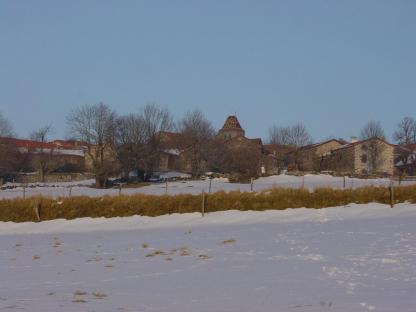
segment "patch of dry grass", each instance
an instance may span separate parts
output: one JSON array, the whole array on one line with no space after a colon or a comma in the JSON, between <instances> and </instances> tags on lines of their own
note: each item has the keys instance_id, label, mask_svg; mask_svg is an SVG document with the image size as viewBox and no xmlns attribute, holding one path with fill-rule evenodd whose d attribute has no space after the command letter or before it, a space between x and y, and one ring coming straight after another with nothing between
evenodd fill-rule
<instances>
[{"instance_id":1,"label":"patch of dry grass","mask_svg":"<svg viewBox=\"0 0 416 312\"><path fill-rule=\"evenodd\" d=\"M185 194L171 196L165 195L161 196L153 195L136 194L129 196L124 195L118 196L89 197L84 196L54 199L43 197L38 197L0 200L0 221L11 221L16 222L37 221L34 207L40 207L40 214L41 220L64 219L70 219L86 217L123 217L135 215L148 216L157 216L166 214L200 212L202 196ZM272 209L279 210L304 207L309 208L321 208L346 205L352 203L363 204L373 202L389 204L390 200L389 189L384 187L366 187L355 189L340 189L322 188L311 191L304 189L276 188L256 193L235 191L226 193L222 192L206 195L205 212L223 211L232 209L245 211L250 210L259 211ZM401 186L395 188L395 203L409 202L416 203L416 185L412 186ZM57 248L61 242L57 242Z\"/></svg>"},{"instance_id":2,"label":"patch of dry grass","mask_svg":"<svg viewBox=\"0 0 416 312\"><path fill-rule=\"evenodd\" d=\"M234 243L237 241L234 239L227 239L229 240L225 240L221 243L222 245Z\"/></svg>"}]
</instances>

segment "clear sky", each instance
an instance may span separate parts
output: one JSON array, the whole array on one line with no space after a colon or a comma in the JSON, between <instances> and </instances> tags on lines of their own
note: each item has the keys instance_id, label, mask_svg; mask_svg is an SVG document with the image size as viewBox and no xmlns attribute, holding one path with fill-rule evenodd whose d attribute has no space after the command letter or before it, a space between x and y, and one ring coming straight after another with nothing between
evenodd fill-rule
<instances>
[{"instance_id":1,"label":"clear sky","mask_svg":"<svg viewBox=\"0 0 416 312\"><path fill-rule=\"evenodd\" d=\"M129 1L80 0L62 1L28 1L0 0L0 110L13 124L18 135L25 136L33 129L53 121L54 137L65 137L65 117L71 108L101 101L111 106L121 114L137 111L140 106L152 101L170 108L177 117L194 108L200 108L218 129L228 115L236 112L249 137L268 137L268 128L274 124L283 126L302 121L317 141L331 136L348 138L357 134L364 123L370 119L382 121L389 138L400 119L405 115L416 116L416 1L393 0L297 1L228 0L192 1L169 0Z\"/></svg>"}]
</instances>

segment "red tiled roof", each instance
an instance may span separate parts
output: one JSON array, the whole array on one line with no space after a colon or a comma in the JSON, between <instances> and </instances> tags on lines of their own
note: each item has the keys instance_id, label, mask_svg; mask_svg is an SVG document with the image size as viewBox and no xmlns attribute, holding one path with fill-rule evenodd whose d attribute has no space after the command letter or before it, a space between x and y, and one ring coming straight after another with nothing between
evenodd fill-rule
<instances>
[{"instance_id":1,"label":"red tiled roof","mask_svg":"<svg viewBox=\"0 0 416 312\"><path fill-rule=\"evenodd\" d=\"M315 143L301 147L300 149L303 150L319 147L320 146L334 141L342 145L348 144L347 143L347 142L342 140L332 139L322 142Z\"/></svg>"},{"instance_id":2,"label":"red tiled roof","mask_svg":"<svg viewBox=\"0 0 416 312\"><path fill-rule=\"evenodd\" d=\"M373 138L366 139L364 140L358 141L351 143L349 143L336 149L337 150L341 149L348 148L355 146L359 144L362 144L369 141L375 140L379 140L385 143L386 144L391 146L395 148L398 146L393 144L392 144L383 139L377 137L373 137Z\"/></svg>"},{"instance_id":3,"label":"red tiled roof","mask_svg":"<svg viewBox=\"0 0 416 312\"><path fill-rule=\"evenodd\" d=\"M222 128L222 130L227 129L242 129L242 128L236 116L232 115L228 117L224 124Z\"/></svg>"},{"instance_id":4,"label":"red tiled roof","mask_svg":"<svg viewBox=\"0 0 416 312\"><path fill-rule=\"evenodd\" d=\"M56 145L52 143L45 143L29 140L12 138L2 137L0 139L0 143L13 145L18 148L28 148L26 149L42 148L51 149L56 148Z\"/></svg>"},{"instance_id":5,"label":"red tiled roof","mask_svg":"<svg viewBox=\"0 0 416 312\"><path fill-rule=\"evenodd\" d=\"M54 141L50 143L54 144L56 148L57 147L65 149L79 149L83 147L88 146L88 144L84 142L73 140L54 140Z\"/></svg>"},{"instance_id":6,"label":"red tiled roof","mask_svg":"<svg viewBox=\"0 0 416 312\"><path fill-rule=\"evenodd\" d=\"M405 145L406 148L413 151L416 151L416 144L409 144Z\"/></svg>"},{"instance_id":7,"label":"red tiled roof","mask_svg":"<svg viewBox=\"0 0 416 312\"><path fill-rule=\"evenodd\" d=\"M284 155L294 151L296 150L296 147L288 145L274 144L267 144L263 146L265 153L268 154L280 154Z\"/></svg>"},{"instance_id":8,"label":"red tiled roof","mask_svg":"<svg viewBox=\"0 0 416 312\"><path fill-rule=\"evenodd\" d=\"M163 139L175 139L179 138L181 134L176 132L175 132L162 131L158 132L158 135Z\"/></svg>"}]
</instances>

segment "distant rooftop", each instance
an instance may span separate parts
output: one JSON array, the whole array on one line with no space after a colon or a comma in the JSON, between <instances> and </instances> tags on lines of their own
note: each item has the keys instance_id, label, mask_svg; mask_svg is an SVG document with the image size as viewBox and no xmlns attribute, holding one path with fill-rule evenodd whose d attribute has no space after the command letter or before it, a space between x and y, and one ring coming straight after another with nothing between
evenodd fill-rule
<instances>
[{"instance_id":1,"label":"distant rooftop","mask_svg":"<svg viewBox=\"0 0 416 312\"><path fill-rule=\"evenodd\" d=\"M230 115L226 120L222 128L223 130L228 129L242 129L242 128L237 117L234 115Z\"/></svg>"}]
</instances>

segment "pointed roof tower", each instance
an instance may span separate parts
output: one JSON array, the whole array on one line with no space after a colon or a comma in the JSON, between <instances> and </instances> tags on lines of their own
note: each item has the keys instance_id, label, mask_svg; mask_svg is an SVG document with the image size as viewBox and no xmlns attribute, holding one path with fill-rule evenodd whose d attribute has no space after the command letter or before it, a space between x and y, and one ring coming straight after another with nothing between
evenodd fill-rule
<instances>
[{"instance_id":1,"label":"pointed roof tower","mask_svg":"<svg viewBox=\"0 0 416 312\"><path fill-rule=\"evenodd\" d=\"M226 120L223 126L219 131L219 135L225 139L230 139L239 136L245 137L245 132L243 128L241 126L239 120L238 120L236 115L230 115Z\"/></svg>"}]
</instances>

